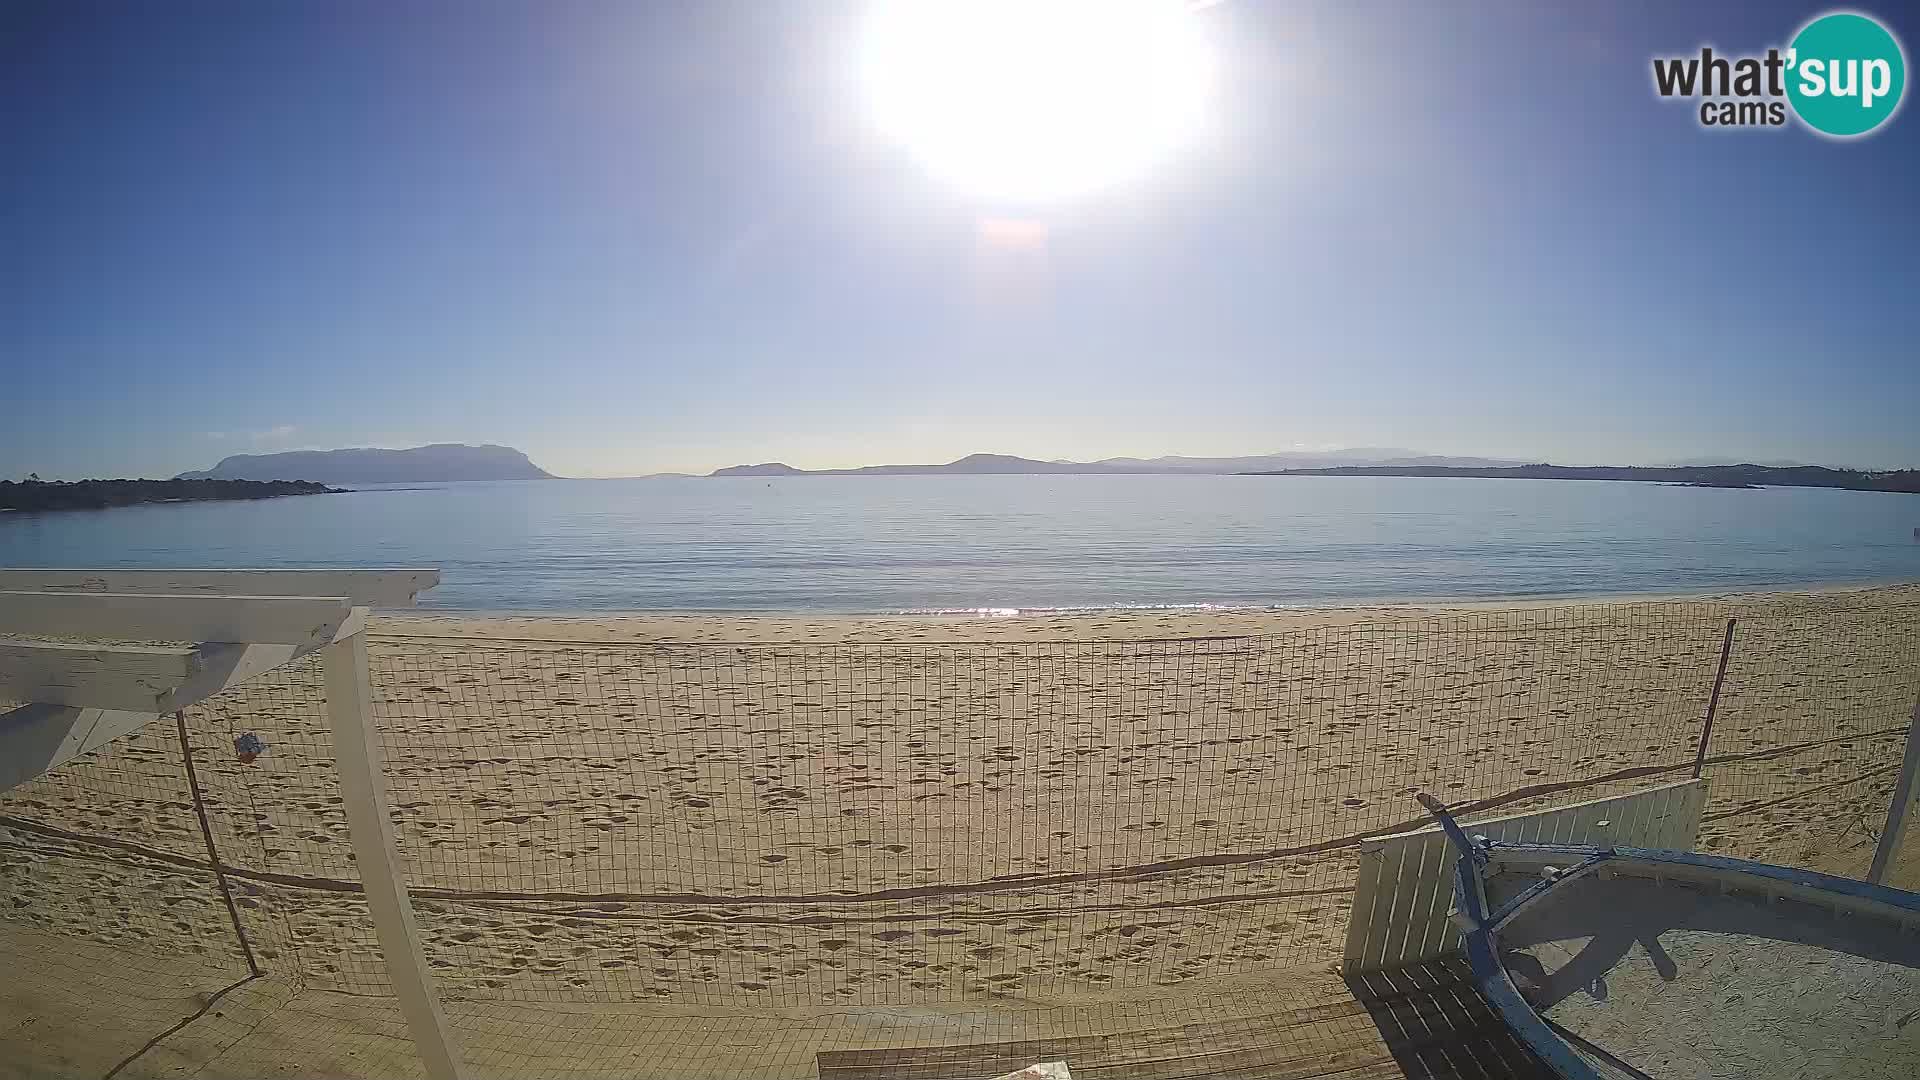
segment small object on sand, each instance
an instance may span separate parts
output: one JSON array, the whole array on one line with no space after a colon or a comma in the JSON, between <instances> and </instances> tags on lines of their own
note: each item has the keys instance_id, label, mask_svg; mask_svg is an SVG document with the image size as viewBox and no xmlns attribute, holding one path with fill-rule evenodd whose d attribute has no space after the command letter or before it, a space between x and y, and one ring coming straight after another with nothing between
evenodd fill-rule
<instances>
[{"instance_id":1,"label":"small object on sand","mask_svg":"<svg viewBox=\"0 0 1920 1080\"><path fill-rule=\"evenodd\" d=\"M1038 1063L994 1079L996 1080L1072 1080L1068 1068L1064 1060L1054 1062Z\"/></svg>"},{"instance_id":2,"label":"small object on sand","mask_svg":"<svg viewBox=\"0 0 1920 1080\"><path fill-rule=\"evenodd\" d=\"M249 732L234 738L234 747L238 758L242 763L251 764L267 750L267 744L254 733Z\"/></svg>"}]
</instances>

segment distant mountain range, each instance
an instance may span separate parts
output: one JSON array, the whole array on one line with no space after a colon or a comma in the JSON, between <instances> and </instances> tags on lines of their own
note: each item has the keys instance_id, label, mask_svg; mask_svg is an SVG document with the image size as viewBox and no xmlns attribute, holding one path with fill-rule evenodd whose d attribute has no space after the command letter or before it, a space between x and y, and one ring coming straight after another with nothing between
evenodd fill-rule
<instances>
[{"instance_id":1,"label":"distant mountain range","mask_svg":"<svg viewBox=\"0 0 1920 1080\"><path fill-rule=\"evenodd\" d=\"M1469 467L1349 466L1271 471L1259 475L1292 476L1370 476L1453 477L1653 482L1707 487L1748 488L1769 486L1842 488L1856 490L1920 493L1920 470L1865 471L1802 465L1776 466L1749 464L1683 467L1584 467L1533 464L1510 467Z\"/></svg>"},{"instance_id":2,"label":"distant mountain range","mask_svg":"<svg viewBox=\"0 0 1920 1080\"><path fill-rule=\"evenodd\" d=\"M1808 486L1915 491L1920 472L1867 472L1805 465L1797 462L1725 463L1712 459L1654 467L1559 466L1503 459L1430 455L1400 448L1366 447L1318 451L1294 451L1231 457L1113 457L1094 461L1042 460L978 452L944 464L887 464L841 469L800 469L778 461L715 469L713 477L944 475L1198 474L1467 476L1520 478L1636 480L1716 486ZM498 445L435 444L407 449L362 448L229 456L210 470L181 473L176 480L306 481L334 485L366 485L554 478L517 449Z\"/></svg>"},{"instance_id":3,"label":"distant mountain range","mask_svg":"<svg viewBox=\"0 0 1920 1080\"><path fill-rule=\"evenodd\" d=\"M212 470L181 473L176 479L298 480L340 485L538 479L554 478L517 449L496 445L435 444L407 449L356 448L321 451L299 451L261 455L234 455L221 460Z\"/></svg>"},{"instance_id":4,"label":"distant mountain range","mask_svg":"<svg viewBox=\"0 0 1920 1080\"><path fill-rule=\"evenodd\" d=\"M1484 468L1524 464L1518 461L1484 458L1423 455L1413 451L1389 448L1359 448L1319 452L1293 452L1237 457L1196 457L1168 456L1149 459L1118 457L1089 462L1045 461L1001 454L976 453L945 464L903 465L878 465L844 469L803 470L778 462L727 467L714 471L711 476L893 475L966 474L1225 474L1321 467L1331 465L1425 467L1438 466Z\"/></svg>"},{"instance_id":5,"label":"distant mountain range","mask_svg":"<svg viewBox=\"0 0 1920 1080\"><path fill-rule=\"evenodd\" d=\"M1793 468L1808 467L1809 463L1788 459L1747 461L1737 458L1715 457L1704 457L1677 460L1665 463L1661 467L1685 468L1690 467L1744 466L1757 466L1771 468Z\"/></svg>"}]
</instances>

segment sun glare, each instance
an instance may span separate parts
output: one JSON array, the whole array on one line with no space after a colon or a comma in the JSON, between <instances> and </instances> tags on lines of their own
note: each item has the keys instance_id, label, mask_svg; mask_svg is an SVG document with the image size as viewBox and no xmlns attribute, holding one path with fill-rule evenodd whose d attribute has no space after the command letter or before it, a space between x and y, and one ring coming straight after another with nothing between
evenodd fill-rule
<instances>
[{"instance_id":1,"label":"sun glare","mask_svg":"<svg viewBox=\"0 0 1920 1080\"><path fill-rule=\"evenodd\" d=\"M1209 89L1212 61L1189 4L1177 0L897 0L876 5L863 42L863 74L871 107L881 131L903 143L935 177L977 195L1017 199L1051 199L1105 187L1138 175L1188 141L1199 127Z\"/></svg>"}]
</instances>

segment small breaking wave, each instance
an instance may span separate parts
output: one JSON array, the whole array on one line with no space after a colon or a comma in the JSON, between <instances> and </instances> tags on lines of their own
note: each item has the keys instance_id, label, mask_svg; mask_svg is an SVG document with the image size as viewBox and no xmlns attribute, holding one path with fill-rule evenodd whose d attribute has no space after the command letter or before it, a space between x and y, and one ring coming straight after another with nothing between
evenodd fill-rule
<instances>
[{"instance_id":1,"label":"small breaking wave","mask_svg":"<svg viewBox=\"0 0 1920 1080\"><path fill-rule=\"evenodd\" d=\"M879 614L917 616L945 616L991 618L1038 617L1070 615L1147 612L1179 612L1183 613L1251 611L1304 610L1322 606L1305 604L1297 605L1202 603L1142 604L1111 603L1107 604L1011 607L924 607L889 610Z\"/></svg>"}]
</instances>

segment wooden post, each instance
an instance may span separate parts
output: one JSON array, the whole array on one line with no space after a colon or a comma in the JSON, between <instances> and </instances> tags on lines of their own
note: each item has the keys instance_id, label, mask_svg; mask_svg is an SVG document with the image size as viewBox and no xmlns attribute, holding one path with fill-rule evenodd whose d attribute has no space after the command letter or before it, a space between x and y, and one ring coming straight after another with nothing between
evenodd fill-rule
<instances>
[{"instance_id":1,"label":"wooden post","mask_svg":"<svg viewBox=\"0 0 1920 1080\"><path fill-rule=\"evenodd\" d=\"M327 705L353 850L391 981L429 1077L433 1080L458 1080L462 1075L460 1051L443 1014L421 949L408 894L401 873L391 816L386 797L382 757L373 724L368 662L364 634L354 633L323 648Z\"/></svg>"},{"instance_id":2,"label":"wooden post","mask_svg":"<svg viewBox=\"0 0 1920 1080\"><path fill-rule=\"evenodd\" d=\"M1916 782L1920 782L1920 698L1917 698L1907 736L1903 761L1892 795L1886 820L1868 875L1868 882L1883 885L1892 860L1899 848L1908 823L1909 811L1914 800Z\"/></svg>"},{"instance_id":3,"label":"wooden post","mask_svg":"<svg viewBox=\"0 0 1920 1080\"><path fill-rule=\"evenodd\" d=\"M1714 719L1721 693L1734 639L1736 620L1729 617L1726 626L1718 666L1705 716L1692 774L1693 779L1701 778L1708 754L1708 748Z\"/></svg>"},{"instance_id":4,"label":"wooden post","mask_svg":"<svg viewBox=\"0 0 1920 1080\"><path fill-rule=\"evenodd\" d=\"M212 834L202 791L198 783L192 748L183 711L175 711L176 729L182 752L185 773L197 818L203 835L210 867L214 875L250 976L257 977L262 975L235 903L222 861Z\"/></svg>"}]
</instances>

